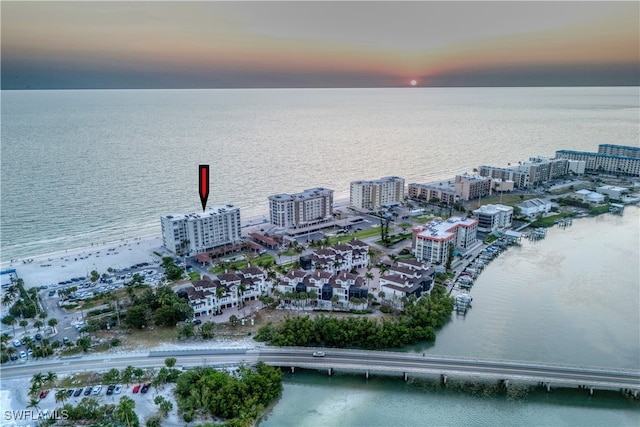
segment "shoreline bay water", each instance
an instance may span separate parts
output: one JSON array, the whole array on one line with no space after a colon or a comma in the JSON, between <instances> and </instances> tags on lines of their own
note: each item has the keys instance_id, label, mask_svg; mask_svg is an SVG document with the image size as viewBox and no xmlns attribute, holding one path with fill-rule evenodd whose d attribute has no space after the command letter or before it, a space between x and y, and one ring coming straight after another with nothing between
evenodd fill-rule
<instances>
[{"instance_id":1,"label":"shoreline bay water","mask_svg":"<svg viewBox=\"0 0 640 427\"><path fill-rule=\"evenodd\" d=\"M63 91L3 92L2 125L1 261L72 247L85 247L92 241L118 241L124 236L158 235L160 215L199 210L194 165L213 163L211 204L233 203L251 216L268 210L265 195L297 192L317 185L334 189L336 198L348 196L348 181L397 175L409 182L426 182L446 178L484 164L505 165L536 155L552 155L557 148L596 152L599 143L629 145L640 139L638 87L628 88L486 88L421 90L299 91ZM461 397L419 384L390 380L366 382L362 375L345 381L315 374L305 379L302 374L285 384L285 394L261 426L329 426L388 425L640 425L638 406L622 398L587 397L577 391L526 394L520 399L507 395L496 398L473 386ZM616 356L615 340L624 339L629 326L611 327L610 320L625 321L618 304L634 302L616 283L582 293L580 271L562 296L574 302L566 307L555 302L529 309L537 316L522 316L526 312L511 293L515 285L529 288L531 301L555 290L514 281L497 286L502 274L490 277L486 269L480 277L492 286L474 288L475 306L467 317L455 319L438 333L438 341L428 350L466 354L498 354L505 349L528 351L527 359L534 358L531 343L540 343L534 350L559 359L570 357L582 341L596 342L600 356L604 348L612 349L593 364L609 364ZM604 311L572 326L570 340L555 331L572 322L574 308L585 309L585 301L594 295L602 301L602 291L619 299ZM522 272L539 271L545 281L557 273L558 260L541 256L538 264ZM489 267L517 271L527 263L503 264L510 256L509 251ZM31 181L31 165L38 163L41 183ZM599 243L586 238L575 247L596 247ZM630 273L628 269L610 273L615 276ZM35 185L26 192L24 182ZM588 265L602 262L595 258Z\"/></svg>"},{"instance_id":2,"label":"shoreline bay water","mask_svg":"<svg viewBox=\"0 0 640 427\"><path fill-rule=\"evenodd\" d=\"M457 173L468 172L482 164L505 166L537 154L551 156L558 148L594 151L601 142L628 145L640 139L638 88L448 88L333 90L171 90L2 91L2 132L0 228L0 262L103 242L160 233L159 216L174 212L188 212L200 210L196 171L197 164L211 164L210 205L234 204L248 217L268 212L268 195L294 192L317 186L334 189L336 199L349 197L349 181L397 175L408 183L448 179ZM38 180L32 180L31 169L38 164Z\"/></svg>"}]
</instances>

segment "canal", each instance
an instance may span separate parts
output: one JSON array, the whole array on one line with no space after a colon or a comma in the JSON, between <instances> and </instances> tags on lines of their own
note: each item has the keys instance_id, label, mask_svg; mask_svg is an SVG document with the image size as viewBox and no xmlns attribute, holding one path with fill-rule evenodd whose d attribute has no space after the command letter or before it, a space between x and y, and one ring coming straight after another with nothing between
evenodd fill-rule
<instances>
[{"instance_id":1,"label":"canal","mask_svg":"<svg viewBox=\"0 0 640 427\"><path fill-rule=\"evenodd\" d=\"M473 297L473 305L466 315L452 315L452 320L439 331L435 343L410 346L402 351L471 357L535 361L576 365L638 369L640 365L640 207L626 207L623 215L605 215L574 220L571 226L551 228L544 239L537 241L522 240L522 246L509 248L482 272L470 292ZM597 391L592 397L584 390L556 387L549 393L533 384L516 384L503 391L495 382L451 377L446 387L439 384L437 378L412 378L406 383L399 378L343 374L337 372L332 378L320 373L296 370L295 374L286 374L283 396L258 425L262 427L281 426L407 426L454 425L458 426L569 425L640 426L640 403L613 391Z\"/></svg>"}]
</instances>

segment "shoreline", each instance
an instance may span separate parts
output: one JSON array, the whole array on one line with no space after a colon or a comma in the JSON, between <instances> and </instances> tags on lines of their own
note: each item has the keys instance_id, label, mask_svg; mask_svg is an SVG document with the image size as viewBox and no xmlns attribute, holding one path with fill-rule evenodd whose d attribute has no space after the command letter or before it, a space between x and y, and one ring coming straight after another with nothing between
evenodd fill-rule
<instances>
[{"instance_id":1,"label":"shoreline","mask_svg":"<svg viewBox=\"0 0 640 427\"><path fill-rule=\"evenodd\" d=\"M50 252L31 255L27 257L16 258L5 260L0 263L0 270L16 269L19 278L20 276L20 270L24 270L30 266L37 266L51 264L63 260L69 263L77 262L75 259L90 253L94 254L99 251L101 252L106 251L111 248L117 248L134 243L147 247L151 241L158 240L153 249L160 253L165 253L162 243L162 235L161 234L150 234L138 237L129 237L118 240L104 241L100 243L92 243L89 245L63 249ZM269 212L250 216L241 220L241 229L246 233L259 230L260 227L272 227L271 222L263 222L263 218L268 218ZM333 207L334 211L344 209L349 205L349 198L343 198L334 201ZM126 266L117 260L117 265L112 265L105 267L120 268L147 260L134 261L141 256L134 256ZM38 283L39 286L51 283ZM99 262L100 266L105 263Z\"/></svg>"}]
</instances>

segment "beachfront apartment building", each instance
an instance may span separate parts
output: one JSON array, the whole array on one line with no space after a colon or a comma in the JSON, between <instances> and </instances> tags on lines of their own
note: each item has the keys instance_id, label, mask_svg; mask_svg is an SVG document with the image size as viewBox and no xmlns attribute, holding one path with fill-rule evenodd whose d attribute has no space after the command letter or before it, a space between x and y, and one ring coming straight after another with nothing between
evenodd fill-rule
<instances>
[{"instance_id":1,"label":"beachfront apartment building","mask_svg":"<svg viewBox=\"0 0 640 427\"><path fill-rule=\"evenodd\" d=\"M464 253L478 244L476 237L479 223L478 218L456 217L452 217L446 220L437 218L423 226L414 227L412 230L413 234L413 245L412 249L415 257L419 260L433 264L445 264L448 257L450 244L456 250Z\"/></svg>"},{"instance_id":2,"label":"beachfront apartment building","mask_svg":"<svg viewBox=\"0 0 640 427\"><path fill-rule=\"evenodd\" d=\"M254 266L249 266L234 273L227 273L219 274L214 280L204 274L202 279L195 281L178 291L178 295L186 298L196 317L217 314L226 308L237 307L244 301L256 300L271 284L266 275L261 269Z\"/></svg>"},{"instance_id":3,"label":"beachfront apartment building","mask_svg":"<svg viewBox=\"0 0 640 427\"><path fill-rule=\"evenodd\" d=\"M404 193L405 179L395 176L391 176L375 180L367 181L363 180L350 182L350 206L359 209L371 209L376 210L386 205L393 205L401 203L404 199Z\"/></svg>"},{"instance_id":4,"label":"beachfront apartment building","mask_svg":"<svg viewBox=\"0 0 640 427\"><path fill-rule=\"evenodd\" d=\"M550 158L539 156L535 157L531 157L528 162L525 162L517 168L523 172L527 172L529 176L528 184L531 185L540 184L557 179L565 177L568 173L569 169L568 159L560 158Z\"/></svg>"},{"instance_id":5,"label":"beachfront apartment building","mask_svg":"<svg viewBox=\"0 0 640 427\"><path fill-rule=\"evenodd\" d=\"M625 146L610 144L600 144L598 149L598 153L606 155L636 158L640 158L640 147L634 146Z\"/></svg>"},{"instance_id":6,"label":"beachfront apartment building","mask_svg":"<svg viewBox=\"0 0 640 427\"><path fill-rule=\"evenodd\" d=\"M418 183L412 183L408 184L407 196L411 199L416 200L424 200L426 201L437 200L448 205L455 203L459 198L454 185L452 183L450 179L449 181L445 181L430 183L426 183L422 184Z\"/></svg>"},{"instance_id":7,"label":"beachfront apartment building","mask_svg":"<svg viewBox=\"0 0 640 427\"><path fill-rule=\"evenodd\" d=\"M384 299L392 303L399 304L402 298L412 295L419 297L424 293L430 293L433 287L435 273L435 269L422 262L415 260L417 263L405 264L401 264L398 262L385 263L389 269L380 277L379 282L380 289L384 294Z\"/></svg>"},{"instance_id":8,"label":"beachfront apartment building","mask_svg":"<svg viewBox=\"0 0 640 427\"><path fill-rule=\"evenodd\" d=\"M579 163L570 165L569 159L563 158L551 158L540 156L529 158L529 162L521 162L517 165L506 167L508 168L482 165L478 169L478 174L483 177L488 177L505 181L513 181L515 188L524 188L536 184L540 184L566 176L571 169L575 174L584 173L584 169L583 165Z\"/></svg>"},{"instance_id":9,"label":"beachfront apartment building","mask_svg":"<svg viewBox=\"0 0 640 427\"><path fill-rule=\"evenodd\" d=\"M270 216L270 220L272 224L278 227L286 229L291 228L298 228L326 221L332 218L333 208L333 195L334 191L329 189L319 187L305 190L303 192L292 194L278 194L269 196Z\"/></svg>"},{"instance_id":10,"label":"beachfront apartment building","mask_svg":"<svg viewBox=\"0 0 640 427\"><path fill-rule=\"evenodd\" d=\"M529 175L528 171L524 171L509 167L505 168L503 167L499 167L482 165L478 167L478 174L483 177L489 177L495 179L500 179L504 181L512 181L515 188L522 188L528 186L529 180Z\"/></svg>"},{"instance_id":11,"label":"beachfront apartment building","mask_svg":"<svg viewBox=\"0 0 640 427\"><path fill-rule=\"evenodd\" d=\"M467 201L490 195L492 186L491 178L476 175L464 174L455 176L455 184L454 184L456 192L461 200Z\"/></svg>"},{"instance_id":12,"label":"beachfront apartment building","mask_svg":"<svg viewBox=\"0 0 640 427\"><path fill-rule=\"evenodd\" d=\"M161 223L163 242L164 247L169 251L177 255L193 255L223 246L233 244L241 241L241 228L240 209L231 205L210 207L204 212L168 215L161 217Z\"/></svg>"},{"instance_id":13,"label":"beachfront apartment building","mask_svg":"<svg viewBox=\"0 0 640 427\"><path fill-rule=\"evenodd\" d=\"M495 205L489 204L487 205L483 205L479 208L473 211L474 217L478 219L478 231L485 232L492 232L501 229L511 228L513 217L513 207L497 204Z\"/></svg>"},{"instance_id":14,"label":"beachfront apartment building","mask_svg":"<svg viewBox=\"0 0 640 427\"><path fill-rule=\"evenodd\" d=\"M604 144L599 146L601 151L597 153L568 150L560 150L556 151L556 157L572 160L585 161L585 171L590 172L603 172L617 175L640 176L640 157L636 157L637 155L635 151L637 147L618 146L612 145ZM632 154L632 156L612 154L604 154L607 153L619 153Z\"/></svg>"}]
</instances>

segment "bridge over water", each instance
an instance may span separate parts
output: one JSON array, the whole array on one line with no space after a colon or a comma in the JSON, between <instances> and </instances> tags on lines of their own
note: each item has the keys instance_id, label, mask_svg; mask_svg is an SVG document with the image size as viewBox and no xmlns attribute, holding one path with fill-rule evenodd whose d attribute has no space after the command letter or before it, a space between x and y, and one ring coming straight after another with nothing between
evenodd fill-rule
<instances>
[{"instance_id":1,"label":"bridge over water","mask_svg":"<svg viewBox=\"0 0 640 427\"><path fill-rule=\"evenodd\" d=\"M545 385L549 390L551 386L576 386L589 389L591 393L595 389L611 389L624 391L637 397L640 392L640 371L608 368L584 367L534 362L499 360L479 359L445 356L424 355L408 353L331 349L289 348L265 348L260 350L258 360L273 366L326 370L331 375L334 370L354 372L363 372L368 377L370 372L402 375L406 380L409 375L440 375L445 384L448 377L498 379L507 387L510 381L536 382ZM325 357L313 357L313 350L324 351Z\"/></svg>"}]
</instances>

